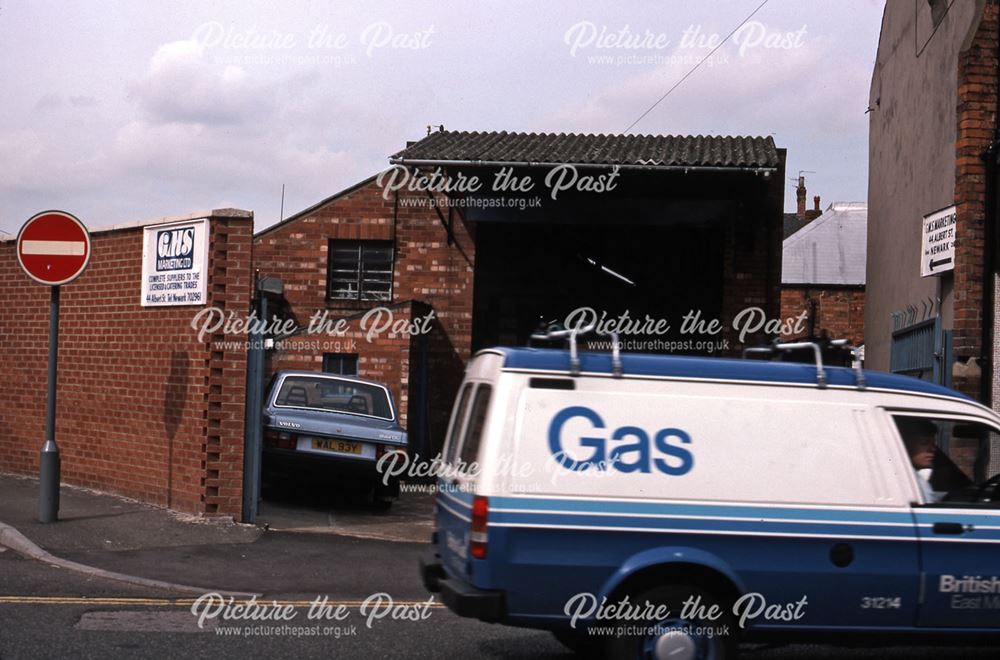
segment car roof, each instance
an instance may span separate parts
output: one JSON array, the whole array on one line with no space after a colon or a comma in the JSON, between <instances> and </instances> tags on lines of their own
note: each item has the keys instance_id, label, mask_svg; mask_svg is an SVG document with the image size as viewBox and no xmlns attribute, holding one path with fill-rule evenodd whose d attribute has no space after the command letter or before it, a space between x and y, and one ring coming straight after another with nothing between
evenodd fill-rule
<instances>
[{"instance_id":1,"label":"car roof","mask_svg":"<svg viewBox=\"0 0 1000 660\"><path fill-rule=\"evenodd\" d=\"M289 376L297 376L314 377L340 380L372 385L383 388L389 389L387 385L383 383L354 376L320 372L296 370L281 370L274 375L278 378Z\"/></svg>"},{"instance_id":2,"label":"car roof","mask_svg":"<svg viewBox=\"0 0 1000 660\"><path fill-rule=\"evenodd\" d=\"M622 371L627 376L649 376L785 384L817 384L816 364L739 359L630 353L621 353ZM568 372L570 368L570 353L564 349L514 348L501 347L484 350L479 353L498 353L503 356L503 370L531 370ZM866 389L891 390L948 397L968 402L975 400L957 391L912 377L884 372L863 370ZM608 353L579 352L580 373L612 374L612 355ZM828 385L857 387L857 372L851 368L824 366Z\"/></svg>"}]
</instances>

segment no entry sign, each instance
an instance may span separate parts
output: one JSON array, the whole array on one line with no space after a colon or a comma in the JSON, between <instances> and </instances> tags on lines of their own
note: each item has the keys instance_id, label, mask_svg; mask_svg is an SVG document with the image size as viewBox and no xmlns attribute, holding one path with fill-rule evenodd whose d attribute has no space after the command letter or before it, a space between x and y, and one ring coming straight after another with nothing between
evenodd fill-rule
<instances>
[{"instance_id":1,"label":"no entry sign","mask_svg":"<svg viewBox=\"0 0 1000 660\"><path fill-rule=\"evenodd\" d=\"M53 210L36 214L23 225L18 235L16 248L19 263L26 273L37 282L50 287L50 310L48 346L48 367L45 430L45 441L41 450L39 466L40 474L39 520L45 524L58 519L61 461L55 435L56 415L58 336L61 285L72 281L85 270L91 255L89 232L79 219L66 212Z\"/></svg>"},{"instance_id":2,"label":"no entry sign","mask_svg":"<svg viewBox=\"0 0 1000 660\"><path fill-rule=\"evenodd\" d=\"M65 284L77 278L84 270L89 262L91 251L89 232L79 219L64 211L46 211L33 216L22 227L17 238L17 256L20 264L26 273L41 284L52 286Z\"/></svg>"}]
</instances>

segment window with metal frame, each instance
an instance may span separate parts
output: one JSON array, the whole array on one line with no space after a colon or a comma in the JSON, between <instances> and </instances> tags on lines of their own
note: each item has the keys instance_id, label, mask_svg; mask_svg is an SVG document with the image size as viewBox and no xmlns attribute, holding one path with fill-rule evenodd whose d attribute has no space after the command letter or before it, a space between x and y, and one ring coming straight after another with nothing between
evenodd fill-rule
<instances>
[{"instance_id":1,"label":"window with metal frame","mask_svg":"<svg viewBox=\"0 0 1000 660\"><path fill-rule=\"evenodd\" d=\"M392 241L347 240L331 239L329 243L328 256L328 283L327 298L333 300L382 301L391 301L393 272L394 246Z\"/></svg>"},{"instance_id":2,"label":"window with metal frame","mask_svg":"<svg viewBox=\"0 0 1000 660\"><path fill-rule=\"evenodd\" d=\"M323 356L323 372L341 375L358 376L358 354L334 353L325 353Z\"/></svg>"}]
</instances>

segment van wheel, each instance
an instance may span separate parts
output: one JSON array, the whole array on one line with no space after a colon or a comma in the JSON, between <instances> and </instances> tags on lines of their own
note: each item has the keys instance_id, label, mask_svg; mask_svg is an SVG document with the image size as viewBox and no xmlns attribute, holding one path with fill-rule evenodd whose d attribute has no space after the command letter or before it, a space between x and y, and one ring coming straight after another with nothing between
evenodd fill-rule
<instances>
[{"instance_id":1,"label":"van wheel","mask_svg":"<svg viewBox=\"0 0 1000 660\"><path fill-rule=\"evenodd\" d=\"M598 658L601 654L601 646L599 640L580 632L559 630L552 632L553 636L562 644L580 658Z\"/></svg>"},{"instance_id":2,"label":"van wheel","mask_svg":"<svg viewBox=\"0 0 1000 660\"><path fill-rule=\"evenodd\" d=\"M653 606L663 605L665 617L655 620L625 620L614 623L636 629L634 635L608 638L605 649L607 657L619 659L720 660L733 660L738 653L735 622L730 605L703 588L691 585L662 585L629 595L629 602L637 608L645 607L647 602ZM716 604L722 613L716 620L700 619L682 619L680 615L685 601L693 597L700 600L700 604L707 610Z\"/></svg>"}]
</instances>

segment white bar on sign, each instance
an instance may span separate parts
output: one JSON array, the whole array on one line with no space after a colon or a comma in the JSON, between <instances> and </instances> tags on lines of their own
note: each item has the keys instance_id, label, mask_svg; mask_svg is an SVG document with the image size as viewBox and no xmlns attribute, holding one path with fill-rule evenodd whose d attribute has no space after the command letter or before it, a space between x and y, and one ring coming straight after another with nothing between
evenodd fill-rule
<instances>
[{"instance_id":1,"label":"white bar on sign","mask_svg":"<svg viewBox=\"0 0 1000 660\"><path fill-rule=\"evenodd\" d=\"M22 254L33 255L83 256L85 253L85 243L81 241L63 241L41 240L24 240L21 244L21 248Z\"/></svg>"}]
</instances>

